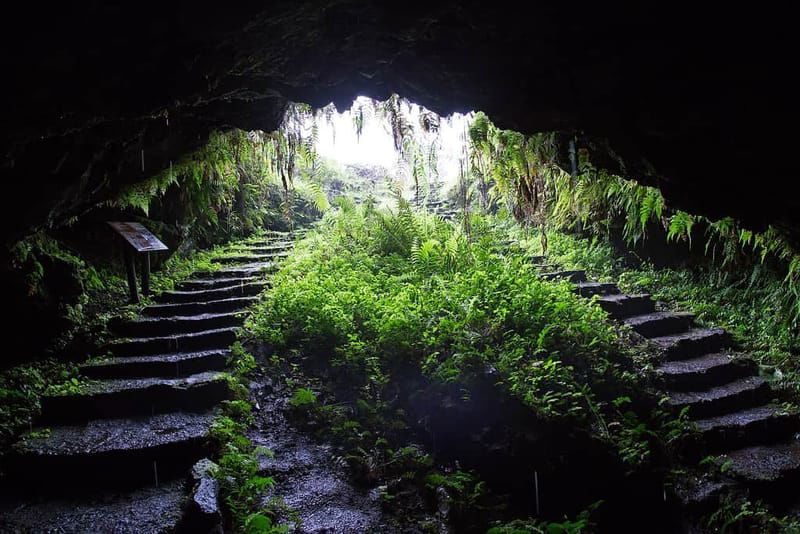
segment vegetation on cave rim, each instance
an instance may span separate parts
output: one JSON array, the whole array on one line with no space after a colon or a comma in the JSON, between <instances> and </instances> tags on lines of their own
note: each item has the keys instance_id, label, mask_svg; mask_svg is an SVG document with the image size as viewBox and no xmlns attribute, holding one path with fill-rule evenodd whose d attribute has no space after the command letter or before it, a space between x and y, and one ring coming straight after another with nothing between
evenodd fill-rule
<instances>
[{"instance_id":1,"label":"vegetation on cave rim","mask_svg":"<svg viewBox=\"0 0 800 534\"><path fill-rule=\"evenodd\" d=\"M661 226L668 241L685 241L689 247L701 246L714 265L709 270L735 277L747 269L750 285L771 286L774 290L771 298L779 305L781 321L786 327L796 330L800 320L800 254L777 228L770 227L761 233L746 229L731 217L715 221L667 206L659 190L611 174L592 165L590 149L579 147L574 154L574 172L569 173L558 166L554 134L525 135L495 127L484 113L476 113L468 129L470 193L479 197L482 207L492 203L506 206L523 224L536 226L543 230L578 229L606 236L618 226L629 245L645 239L652 226ZM543 248L547 249L547 230L540 234Z\"/></svg>"}]
</instances>

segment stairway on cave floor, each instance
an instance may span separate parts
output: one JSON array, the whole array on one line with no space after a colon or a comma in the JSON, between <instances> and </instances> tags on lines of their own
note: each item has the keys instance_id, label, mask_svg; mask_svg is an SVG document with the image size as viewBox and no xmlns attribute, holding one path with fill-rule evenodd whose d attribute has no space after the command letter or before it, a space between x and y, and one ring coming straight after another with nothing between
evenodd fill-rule
<instances>
[{"instance_id":1,"label":"stairway on cave floor","mask_svg":"<svg viewBox=\"0 0 800 534\"><path fill-rule=\"evenodd\" d=\"M562 271L557 265L545 263L546 257L532 257L545 279L565 279L572 282L576 293L585 297L596 297L598 303L610 316L628 326L658 348L661 358L654 370L661 390L668 396L667 403L678 413L686 407L698 433L687 448L686 455L690 461L698 461L709 455L720 455L720 462L725 466L724 475L695 478L678 490L678 497L689 507L702 507L714 500L727 488L744 488L752 496L780 506L791 505L796 498L795 486L800 479L800 416L781 407L768 381L758 375L758 365L748 356L732 350L732 337L723 328L706 328L695 325L693 314L662 310L648 294L626 295L613 283L589 281L582 270Z\"/></svg>"},{"instance_id":2,"label":"stairway on cave floor","mask_svg":"<svg viewBox=\"0 0 800 534\"><path fill-rule=\"evenodd\" d=\"M221 373L226 367L230 348L247 310L267 286L266 278L292 245L288 235L275 232L228 247L228 252L212 261L222 264L219 270L194 273L189 279L154 298L155 304L145 307L137 319L115 322L111 329L118 337L106 346L111 357L81 365L82 374L94 380L78 394L43 397L39 424L14 446L5 498L0 508L0 532L151 532L172 531L181 522L185 509L190 467L210 453L207 435L219 402L229 397L228 383Z\"/></svg>"}]
</instances>

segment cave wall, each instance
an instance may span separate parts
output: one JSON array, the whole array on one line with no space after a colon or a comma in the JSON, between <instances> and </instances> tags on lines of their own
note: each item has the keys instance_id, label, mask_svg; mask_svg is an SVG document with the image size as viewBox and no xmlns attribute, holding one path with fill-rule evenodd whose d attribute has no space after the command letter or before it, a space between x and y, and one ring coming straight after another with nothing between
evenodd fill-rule
<instances>
[{"instance_id":1,"label":"cave wall","mask_svg":"<svg viewBox=\"0 0 800 534\"><path fill-rule=\"evenodd\" d=\"M733 215L757 230L770 222L800 238L800 199L787 193L793 184L792 141L778 126L790 120L794 107L791 61L793 53L792 17L768 6L743 8L671 4L614 6L601 3L516 3L467 1L383 3L349 0L214 3L119 3L91 0L45 8L35 3L17 4L6 13L2 30L4 88L0 169L7 201L0 218L4 242L10 242L36 229L57 224L115 195L121 187L154 174L204 142L212 128L275 129L288 99L322 106L332 101L343 109L359 94L383 99L394 91L439 113L480 109L499 126L527 132L558 130L592 148L606 167L660 188L674 207L715 217Z\"/></svg>"}]
</instances>

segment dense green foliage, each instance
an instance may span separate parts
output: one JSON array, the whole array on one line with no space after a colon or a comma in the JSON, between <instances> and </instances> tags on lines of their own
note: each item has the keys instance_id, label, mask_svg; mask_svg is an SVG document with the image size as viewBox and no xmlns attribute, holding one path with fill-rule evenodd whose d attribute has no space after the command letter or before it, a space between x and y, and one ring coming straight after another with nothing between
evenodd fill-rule
<instances>
[{"instance_id":1,"label":"dense green foliage","mask_svg":"<svg viewBox=\"0 0 800 534\"><path fill-rule=\"evenodd\" d=\"M324 197L320 198L313 182L295 178L298 156L315 157L308 143L294 137L295 122L302 119L288 120L295 115L288 115L284 128L273 133L233 131L212 133L206 145L148 180L135 184L121 194L113 204L121 208L135 208L145 215L156 219L174 217L176 212L180 213L182 234L206 243L214 243L251 234L256 229L275 226L282 222L291 224L307 222L309 208L325 209ZM304 109L295 113L311 113Z\"/></svg>"},{"instance_id":2,"label":"dense green foliage","mask_svg":"<svg viewBox=\"0 0 800 534\"><path fill-rule=\"evenodd\" d=\"M376 398L392 373L410 364L441 383L464 381L483 374L488 367L497 370L499 383L543 418L564 418L584 427L596 429L599 435L619 446L622 459L636 465L647 460L655 432L629 411L627 394L635 380L613 328L599 307L572 294L569 283L542 282L524 255L494 253L498 238L483 219L474 220L472 242L456 228L431 216L415 214L402 204L396 213L349 205L325 216L319 230L303 240L274 280L273 288L248 326L254 333L280 351L295 349L329 354L331 365L346 370L354 388L372 392Z\"/></svg>"}]
</instances>

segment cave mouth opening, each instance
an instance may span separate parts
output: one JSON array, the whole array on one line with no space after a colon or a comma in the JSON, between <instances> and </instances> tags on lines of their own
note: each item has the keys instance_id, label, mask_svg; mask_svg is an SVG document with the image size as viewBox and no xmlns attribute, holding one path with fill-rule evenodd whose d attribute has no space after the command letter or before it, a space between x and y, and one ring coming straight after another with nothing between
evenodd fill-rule
<instances>
[{"instance_id":1,"label":"cave mouth opening","mask_svg":"<svg viewBox=\"0 0 800 534\"><path fill-rule=\"evenodd\" d=\"M297 173L298 178L306 181L333 180L326 184L320 183L331 195L337 187L361 200L372 198L379 206L389 206L394 200L389 193L409 201L418 207L440 202L440 197L453 196L454 190L469 164L469 127L476 112L456 113L443 117L398 95L392 95L383 101L363 96L356 97L349 107L339 112L333 103L316 110L305 104L289 104L282 128L284 132L296 134L306 156ZM346 184L332 176L369 177L367 181Z\"/></svg>"}]
</instances>

